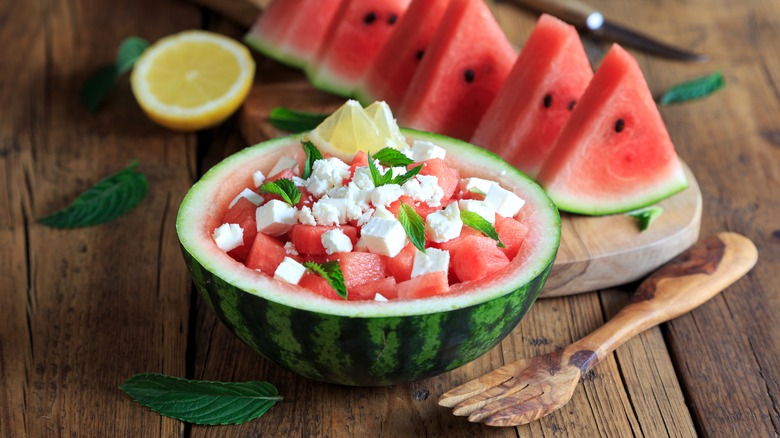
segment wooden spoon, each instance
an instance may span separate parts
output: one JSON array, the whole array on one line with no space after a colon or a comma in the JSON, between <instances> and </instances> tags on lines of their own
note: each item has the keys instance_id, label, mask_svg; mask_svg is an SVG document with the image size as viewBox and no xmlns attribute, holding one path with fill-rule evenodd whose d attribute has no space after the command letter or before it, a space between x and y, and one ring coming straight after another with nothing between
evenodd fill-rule
<instances>
[{"instance_id":1,"label":"wooden spoon","mask_svg":"<svg viewBox=\"0 0 780 438\"><path fill-rule=\"evenodd\" d=\"M439 405L452 408L455 415L468 417L470 422L480 422L493 426L514 426L532 422L560 408L569 401L582 375L622 344L642 331L686 313L704 303L747 273L757 262L757 248L748 238L734 233L724 232L696 244L660 268L640 284L631 302L608 322L587 336L561 350L531 359L525 359L509 364L447 392L440 397Z\"/></svg>"}]
</instances>

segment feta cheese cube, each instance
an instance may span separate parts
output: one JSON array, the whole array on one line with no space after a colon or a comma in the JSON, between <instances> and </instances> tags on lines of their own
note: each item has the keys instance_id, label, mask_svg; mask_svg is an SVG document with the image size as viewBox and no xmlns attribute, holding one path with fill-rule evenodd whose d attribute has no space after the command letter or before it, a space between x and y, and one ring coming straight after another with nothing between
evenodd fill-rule
<instances>
[{"instance_id":1,"label":"feta cheese cube","mask_svg":"<svg viewBox=\"0 0 780 438\"><path fill-rule=\"evenodd\" d=\"M260 187L263 183L265 181L265 177L263 173L259 170L253 173L253 182L255 186L256 187Z\"/></svg>"},{"instance_id":2,"label":"feta cheese cube","mask_svg":"<svg viewBox=\"0 0 780 438\"><path fill-rule=\"evenodd\" d=\"M269 176L274 176L283 171L287 169L292 169L294 174L299 174L299 166L297 160L287 156L282 156L268 173Z\"/></svg>"},{"instance_id":3,"label":"feta cheese cube","mask_svg":"<svg viewBox=\"0 0 780 438\"><path fill-rule=\"evenodd\" d=\"M387 298L382 295L378 293L376 293L375 296L374 301L383 302L385 302L390 301Z\"/></svg>"},{"instance_id":4,"label":"feta cheese cube","mask_svg":"<svg viewBox=\"0 0 780 438\"><path fill-rule=\"evenodd\" d=\"M387 206L401 197L404 193L403 189L398 184L387 184L382 186L381 186L374 189L371 194L371 201L374 206Z\"/></svg>"},{"instance_id":5,"label":"feta cheese cube","mask_svg":"<svg viewBox=\"0 0 780 438\"><path fill-rule=\"evenodd\" d=\"M312 172L308 180L306 180L306 189L313 195L317 197L323 197L331 188L343 186L343 180L349 178L350 174L350 166L337 158L333 157L314 161L312 168Z\"/></svg>"},{"instance_id":6,"label":"feta cheese cube","mask_svg":"<svg viewBox=\"0 0 780 438\"><path fill-rule=\"evenodd\" d=\"M394 257L404 248L407 240L405 230L399 221L395 219L389 219L374 216L362 227L361 236L358 245L365 248L370 252L383 255L390 257Z\"/></svg>"},{"instance_id":7,"label":"feta cheese cube","mask_svg":"<svg viewBox=\"0 0 780 438\"><path fill-rule=\"evenodd\" d=\"M495 207L491 204L485 201L477 200L459 200L458 204L461 211L467 211L476 213L488 221L491 225L495 225L495 216L496 214Z\"/></svg>"},{"instance_id":8,"label":"feta cheese cube","mask_svg":"<svg viewBox=\"0 0 780 438\"><path fill-rule=\"evenodd\" d=\"M441 271L447 273L449 269L450 255L448 250L441 250L434 248L427 248L425 254L417 249L415 253L411 275L412 278L420 276L429 273Z\"/></svg>"},{"instance_id":9,"label":"feta cheese cube","mask_svg":"<svg viewBox=\"0 0 780 438\"><path fill-rule=\"evenodd\" d=\"M321 235L321 240L327 254L339 253L340 252L348 252L352 251L353 247L352 243L349 237L345 235L343 231L337 228L337 229L328 230Z\"/></svg>"},{"instance_id":10,"label":"feta cheese cube","mask_svg":"<svg viewBox=\"0 0 780 438\"><path fill-rule=\"evenodd\" d=\"M494 184L487 193L484 201L494 206L497 215L498 214L505 217L512 217L516 215L524 205L525 201L515 194L501 187L497 184Z\"/></svg>"},{"instance_id":11,"label":"feta cheese cube","mask_svg":"<svg viewBox=\"0 0 780 438\"><path fill-rule=\"evenodd\" d=\"M416 162L420 162L432 159L439 158L444 159L446 155L446 150L430 142L426 141L416 140L412 145L412 159Z\"/></svg>"},{"instance_id":12,"label":"feta cheese cube","mask_svg":"<svg viewBox=\"0 0 780 438\"><path fill-rule=\"evenodd\" d=\"M389 211L386 207L382 206L377 206L373 214L373 217L375 217L387 219L396 219L393 213Z\"/></svg>"},{"instance_id":13,"label":"feta cheese cube","mask_svg":"<svg viewBox=\"0 0 780 438\"><path fill-rule=\"evenodd\" d=\"M289 205L282 201L274 199L263 205L257 208L256 213L257 231L273 236L277 236L286 233L297 221L295 216L296 212L296 208Z\"/></svg>"},{"instance_id":14,"label":"feta cheese cube","mask_svg":"<svg viewBox=\"0 0 780 438\"><path fill-rule=\"evenodd\" d=\"M243 229L237 224L231 224L225 223L214 230L212 236L217 246L224 251L228 252L242 245L243 243Z\"/></svg>"},{"instance_id":15,"label":"feta cheese cube","mask_svg":"<svg viewBox=\"0 0 780 438\"><path fill-rule=\"evenodd\" d=\"M307 269L304 266L295 260L289 257L285 257L275 271L273 277L278 280L293 284L298 284Z\"/></svg>"},{"instance_id":16,"label":"feta cheese cube","mask_svg":"<svg viewBox=\"0 0 780 438\"><path fill-rule=\"evenodd\" d=\"M337 225L346 223L347 219L347 212L349 205L353 203L348 198L331 198L326 195L321 198L312 206L312 213L316 221L320 225Z\"/></svg>"},{"instance_id":17,"label":"feta cheese cube","mask_svg":"<svg viewBox=\"0 0 780 438\"><path fill-rule=\"evenodd\" d=\"M460 180L460 186L461 190L465 192L476 193L486 195L490 189L496 182L488 180L474 177L466 178Z\"/></svg>"},{"instance_id":18,"label":"feta cheese cube","mask_svg":"<svg viewBox=\"0 0 780 438\"><path fill-rule=\"evenodd\" d=\"M241 198L245 198L251 202L256 206L262 204L264 200L264 198L256 192L248 188L246 188L233 199L229 205L229 208L232 208Z\"/></svg>"},{"instance_id":19,"label":"feta cheese cube","mask_svg":"<svg viewBox=\"0 0 780 438\"><path fill-rule=\"evenodd\" d=\"M426 218L425 228L428 239L439 243L448 241L459 236L461 232L463 224L460 218L460 210L457 202L451 202L445 209L429 214Z\"/></svg>"}]
</instances>

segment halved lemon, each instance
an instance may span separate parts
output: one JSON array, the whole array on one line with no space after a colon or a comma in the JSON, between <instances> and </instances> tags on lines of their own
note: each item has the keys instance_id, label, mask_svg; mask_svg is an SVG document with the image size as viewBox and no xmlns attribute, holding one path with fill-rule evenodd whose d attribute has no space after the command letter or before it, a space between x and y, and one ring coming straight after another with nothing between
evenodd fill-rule
<instances>
[{"instance_id":1,"label":"halved lemon","mask_svg":"<svg viewBox=\"0 0 780 438\"><path fill-rule=\"evenodd\" d=\"M155 122L170 129L181 131L193 131L214 126L223 121L239 108L247 96L254 78L255 64L249 51L244 45L228 37L207 31L192 30L179 33L160 39L146 50L136 63L131 76L131 83L134 96L146 114Z\"/></svg>"}]
</instances>

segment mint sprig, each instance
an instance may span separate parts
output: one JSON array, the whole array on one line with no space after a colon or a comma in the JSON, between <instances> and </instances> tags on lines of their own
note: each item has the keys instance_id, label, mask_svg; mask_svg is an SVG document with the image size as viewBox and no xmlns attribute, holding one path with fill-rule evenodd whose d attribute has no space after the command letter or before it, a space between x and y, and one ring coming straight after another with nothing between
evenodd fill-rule
<instances>
[{"instance_id":1,"label":"mint sprig","mask_svg":"<svg viewBox=\"0 0 780 438\"><path fill-rule=\"evenodd\" d=\"M635 218L640 231L645 231L663 212L663 208L659 206L655 205L636 210L626 213L626 215Z\"/></svg>"},{"instance_id":2,"label":"mint sprig","mask_svg":"<svg viewBox=\"0 0 780 438\"><path fill-rule=\"evenodd\" d=\"M301 132L311 130L315 128L330 115L329 114L313 113L300 111L282 107L274 107L269 115L269 120L272 125L278 129L291 132Z\"/></svg>"},{"instance_id":3,"label":"mint sprig","mask_svg":"<svg viewBox=\"0 0 780 438\"><path fill-rule=\"evenodd\" d=\"M137 170L138 161L134 160L127 167L105 178L80 195L66 208L39 219L39 223L54 228L72 228L92 226L114 220L132 209L146 197L148 186L147 178Z\"/></svg>"},{"instance_id":4,"label":"mint sprig","mask_svg":"<svg viewBox=\"0 0 780 438\"><path fill-rule=\"evenodd\" d=\"M259 188L259 193L265 193L277 195L281 197L283 201L292 206L295 206L300 200L302 195L300 189L296 186L292 180L284 178L273 181L269 181L262 184Z\"/></svg>"},{"instance_id":5,"label":"mint sprig","mask_svg":"<svg viewBox=\"0 0 780 438\"><path fill-rule=\"evenodd\" d=\"M498 234L493 225L487 220L477 213L470 211L460 210L460 217L463 224L478 231L487 236L497 241L497 246L501 248L506 248L506 246L502 243Z\"/></svg>"},{"instance_id":6,"label":"mint sprig","mask_svg":"<svg viewBox=\"0 0 780 438\"><path fill-rule=\"evenodd\" d=\"M411 243L419 250L425 254L425 227L422 217L416 212L412 206L402 202L398 212L398 219L405 231Z\"/></svg>"},{"instance_id":7,"label":"mint sprig","mask_svg":"<svg viewBox=\"0 0 780 438\"><path fill-rule=\"evenodd\" d=\"M409 158L397 149L389 148L386 147L376 152L374 159L378 160L381 165L388 167L397 167L401 166L405 167L414 162L413 160Z\"/></svg>"},{"instance_id":8,"label":"mint sprig","mask_svg":"<svg viewBox=\"0 0 780 438\"><path fill-rule=\"evenodd\" d=\"M90 112L95 112L105 100L111 92L118 78L123 74L131 69L137 60L150 44L147 41L138 37L129 37L121 43L116 56L115 63L104 67L98 70L85 81L80 93L81 104Z\"/></svg>"},{"instance_id":9,"label":"mint sprig","mask_svg":"<svg viewBox=\"0 0 780 438\"><path fill-rule=\"evenodd\" d=\"M303 179L307 179L310 177L313 167L314 160L315 161L323 159L323 156L313 143L309 141L302 141L302 146L306 155L302 177Z\"/></svg>"},{"instance_id":10,"label":"mint sprig","mask_svg":"<svg viewBox=\"0 0 780 438\"><path fill-rule=\"evenodd\" d=\"M306 268L325 279L341 298L348 300L348 293L345 285L343 276L338 261L333 261L322 263L318 263L311 261L305 261L303 264Z\"/></svg>"},{"instance_id":11,"label":"mint sprig","mask_svg":"<svg viewBox=\"0 0 780 438\"><path fill-rule=\"evenodd\" d=\"M130 396L134 401L150 408L161 415L194 424L209 425L240 424L262 416L275 404L282 399L277 390L271 383L258 381L236 382L196 381L153 373L135 375L124 382L119 388Z\"/></svg>"},{"instance_id":12,"label":"mint sprig","mask_svg":"<svg viewBox=\"0 0 780 438\"><path fill-rule=\"evenodd\" d=\"M403 174L393 177L392 169L388 169L383 173L379 170L374 162L374 158L368 152L368 164L371 176L375 187L379 187L388 184L396 184L401 185L408 181L418 174L421 170L423 165L421 164L409 170Z\"/></svg>"},{"instance_id":13,"label":"mint sprig","mask_svg":"<svg viewBox=\"0 0 780 438\"><path fill-rule=\"evenodd\" d=\"M680 103L703 98L726 86L723 72L718 71L709 75L701 77L682 83L671 88L659 99L659 104L664 105Z\"/></svg>"}]
</instances>

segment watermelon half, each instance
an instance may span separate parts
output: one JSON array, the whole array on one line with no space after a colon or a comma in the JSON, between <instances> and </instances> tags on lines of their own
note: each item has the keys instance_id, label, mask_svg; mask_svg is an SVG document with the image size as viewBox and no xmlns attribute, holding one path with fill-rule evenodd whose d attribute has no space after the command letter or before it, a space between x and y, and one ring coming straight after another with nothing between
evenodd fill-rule
<instances>
[{"instance_id":1,"label":"watermelon half","mask_svg":"<svg viewBox=\"0 0 780 438\"><path fill-rule=\"evenodd\" d=\"M447 162L460 170L461 175L493 179L525 199L526 203L519 214L529 229L518 254L505 269L484 279L452 285L450 294L412 300L392 300L388 302L335 300L322 297L300 286L283 283L245 266L217 247L211 237L212 230L218 225L235 193L250 184L254 170L267 171L281 156L302 155L300 143L305 133L264 142L234 154L212 168L192 187L181 204L176 225L184 257L193 281L205 300L223 322L247 345L278 364L311 379L347 385L370 386L386 385L427 378L458 367L481 356L502 340L518 323L537 297L550 271L560 241L560 218L553 203L538 185L494 154L466 143L434 134L403 130L409 141L417 139L431 141L447 149Z\"/></svg>"}]
</instances>

